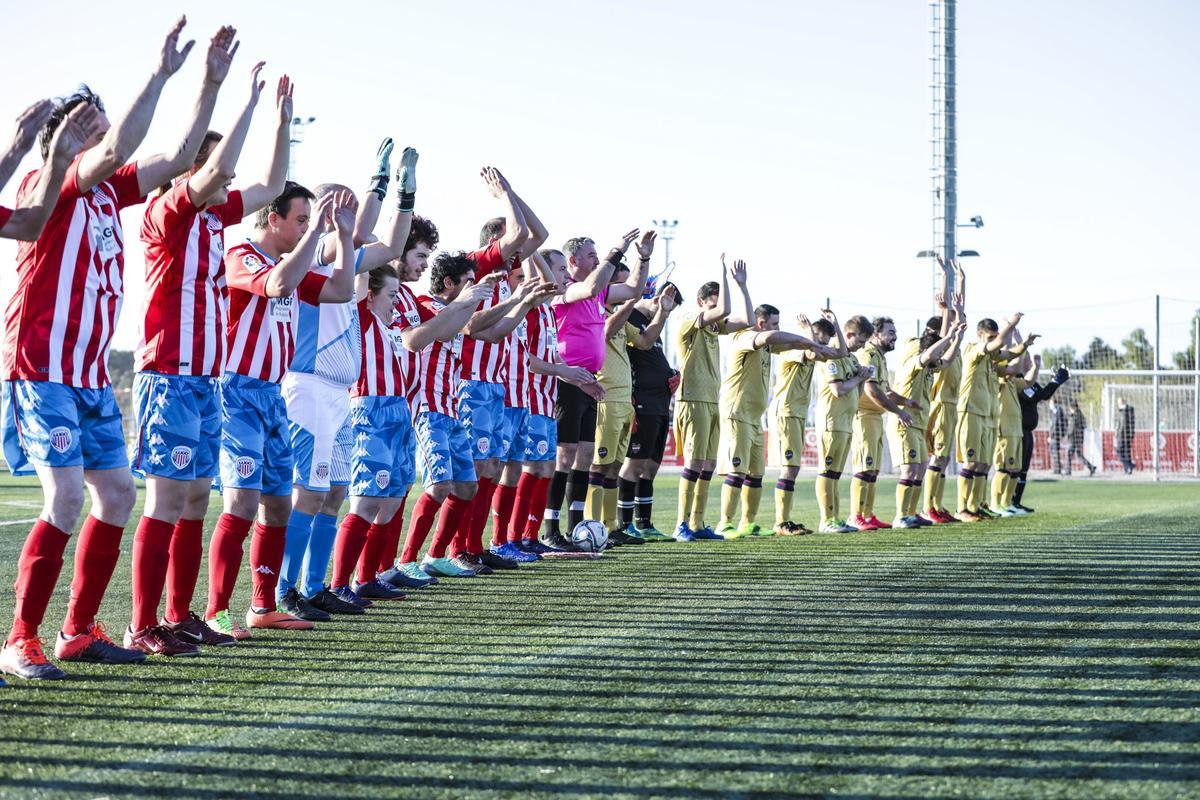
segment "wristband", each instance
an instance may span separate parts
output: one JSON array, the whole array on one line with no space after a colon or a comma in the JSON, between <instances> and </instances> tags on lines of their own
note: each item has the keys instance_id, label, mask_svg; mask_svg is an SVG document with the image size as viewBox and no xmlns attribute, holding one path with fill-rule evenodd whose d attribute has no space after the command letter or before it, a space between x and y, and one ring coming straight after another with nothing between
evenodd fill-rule
<instances>
[{"instance_id":1,"label":"wristband","mask_svg":"<svg viewBox=\"0 0 1200 800\"><path fill-rule=\"evenodd\" d=\"M404 192L402 191L398 193L398 210L401 212L412 212L415 207L415 192Z\"/></svg>"},{"instance_id":2,"label":"wristband","mask_svg":"<svg viewBox=\"0 0 1200 800\"><path fill-rule=\"evenodd\" d=\"M624 259L624 255L620 250L613 248L608 255L606 259L607 262L613 264L614 267L620 267L622 264Z\"/></svg>"},{"instance_id":3,"label":"wristband","mask_svg":"<svg viewBox=\"0 0 1200 800\"><path fill-rule=\"evenodd\" d=\"M390 175L386 174L376 175L372 177L368 189L368 193L375 193L379 198L382 201L386 196L390 181Z\"/></svg>"}]
</instances>

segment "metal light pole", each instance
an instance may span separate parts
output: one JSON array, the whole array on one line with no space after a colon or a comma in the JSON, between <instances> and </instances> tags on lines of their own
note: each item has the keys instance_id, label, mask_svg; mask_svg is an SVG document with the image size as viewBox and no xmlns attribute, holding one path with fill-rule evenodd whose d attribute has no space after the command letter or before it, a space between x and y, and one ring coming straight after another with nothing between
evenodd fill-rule
<instances>
[{"instance_id":1,"label":"metal light pole","mask_svg":"<svg viewBox=\"0 0 1200 800\"><path fill-rule=\"evenodd\" d=\"M290 140L288 178L293 180L295 175L296 157L298 145L303 143L304 129L316 121L314 116L303 118L297 116L292 119L290 125Z\"/></svg>"},{"instance_id":2,"label":"metal light pole","mask_svg":"<svg viewBox=\"0 0 1200 800\"><path fill-rule=\"evenodd\" d=\"M675 235L675 230L680 222L676 219L664 219L652 219L653 225L659 230L659 236L663 242L664 262L663 275L671 265L670 251L671 243ZM662 336L664 347L669 362L673 368L676 364L674 349L671 345L671 340L669 330L669 317L663 327Z\"/></svg>"},{"instance_id":3,"label":"metal light pole","mask_svg":"<svg viewBox=\"0 0 1200 800\"><path fill-rule=\"evenodd\" d=\"M931 0L930 57L932 71L930 112L932 132L930 143L932 154L931 174L932 220L932 249L922 251L917 257L930 258L940 254L947 262L957 256L957 145L956 100L956 0ZM935 262L931 269L934 292L940 287L941 276ZM948 287L953 291L953 273Z\"/></svg>"}]
</instances>

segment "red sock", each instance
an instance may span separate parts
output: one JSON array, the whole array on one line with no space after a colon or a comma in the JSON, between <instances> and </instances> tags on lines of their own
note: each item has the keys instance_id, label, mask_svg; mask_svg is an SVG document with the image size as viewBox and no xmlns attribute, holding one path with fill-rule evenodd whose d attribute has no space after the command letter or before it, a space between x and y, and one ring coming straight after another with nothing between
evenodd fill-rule
<instances>
[{"instance_id":1,"label":"red sock","mask_svg":"<svg viewBox=\"0 0 1200 800\"><path fill-rule=\"evenodd\" d=\"M212 618L220 611L228 609L230 600L234 590L244 553L244 544L253 522L228 513L222 513L219 518L209 544L209 594L205 617Z\"/></svg>"},{"instance_id":2,"label":"red sock","mask_svg":"<svg viewBox=\"0 0 1200 800\"><path fill-rule=\"evenodd\" d=\"M250 550L250 563L252 570L252 607L262 610L273 610L277 607L276 592L286 541L286 526L268 526L255 522Z\"/></svg>"},{"instance_id":3,"label":"red sock","mask_svg":"<svg viewBox=\"0 0 1200 800\"><path fill-rule=\"evenodd\" d=\"M506 544L514 513L517 490L516 486L499 485L494 493L493 508L493 521L492 544L497 547Z\"/></svg>"},{"instance_id":4,"label":"red sock","mask_svg":"<svg viewBox=\"0 0 1200 800\"><path fill-rule=\"evenodd\" d=\"M533 491L533 496L528 516L528 520L523 534L524 538L538 539L548 500L548 494L553 478L537 478L537 484Z\"/></svg>"},{"instance_id":5,"label":"red sock","mask_svg":"<svg viewBox=\"0 0 1200 800\"><path fill-rule=\"evenodd\" d=\"M466 527L468 520L468 516L472 508L473 501L462 499L451 493L441 507L441 511L435 535L428 552L428 556L432 558L440 558L445 556L447 548L456 536L456 532Z\"/></svg>"},{"instance_id":6,"label":"red sock","mask_svg":"<svg viewBox=\"0 0 1200 800\"><path fill-rule=\"evenodd\" d=\"M514 504L506 530L508 542L519 542L527 524L534 491L537 485L538 478L532 473L522 471L515 490Z\"/></svg>"},{"instance_id":7,"label":"red sock","mask_svg":"<svg viewBox=\"0 0 1200 800\"><path fill-rule=\"evenodd\" d=\"M74 560L75 573L72 581L71 596L63 630L69 637L86 632L95 619L120 555L120 541L123 534L123 527L109 524L89 515L81 528L77 541Z\"/></svg>"},{"instance_id":8,"label":"red sock","mask_svg":"<svg viewBox=\"0 0 1200 800\"><path fill-rule=\"evenodd\" d=\"M333 574L331 586L335 588L348 585L355 566L363 549L371 522L353 513L346 515L339 528L335 544Z\"/></svg>"},{"instance_id":9,"label":"red sock","mask_svg":"<svg viewBox=\"0 0 1200 800\"><path fill-rule=\"evenodd\" d=\"M484 478L479 478L477 484L477 490L473 499L469 501L470 507L466 514L462 523L456 531L449 549L452 557L469 552L482 552L482 547L475 548L475 521L480 519L479 530L481 543L482 528L486 523L486 519L490 511L491 495L494 485L490 479Z\"/></svg>"},{"instance_id":10,"label":"red sock","mask_svg":"<svg viewBox=\"0 0 1200 800\"><path fill-rule=\"evenodd\" d=\"M175 525L170 545L166 583L167 587L166 619L173 622L181 622L188 617L198 578L203 556L203 520L180 519Z\"/></svg>"},{"instance_id":11,"label":"red sock","mask_svg":"<svg viewBox=\"0 0 1200 800\"><path fill-rule=\"evenodd\" d=\"M361 556L358 561L358 583L365 583L375 579L376 573L375 566L379 561L381 552L386 548L389 532L389 523L383 524L371 524L366 535L365 545L363 546Z\"/></svg>"},{"instance_id":12,"label":"red sock","mask_svg":"<svg viewBox=\"0 0 1200 800\"><path fill-rule=\"evenodd\" d=\"M407 498L407 494L402 500L400 506L387 526L387 535L376 565L376 573L384 572L393 567L398 557L399 543L404 531L404 509Z\"/></svg>"},{"instance_id":13,"label":"red sock","mask_svg":"<svg viewBox=\"0 0 1200 800\"><path fill-rule=\"evenodd\" d=\"M415 506L401 558L402 563L415 562L432 526L440 505L430 494L422 492Z\"/></svg>"},{"instance_id":14,"label":"red sock","mask_svg":"<svg viewBox=\"0 0 1200 800\"><path fill-rule=\"evenodd\" d=\"M24 639L36 638L47 607L61 571L64 551L70 535L43 520L38 519L27 536L18 560L15 590L14 622L6 643L12 644Z\"/></svg>"},{"instance_id":15,"label":"red sock","mask_svg":"<svg viewBox=\"0 0 1200 800\"><path fill-rule=\"evenodd\" d=\"M166 580L170 548L175 526L169 522L143 517L136 529L132 553L132 602L131 629L138 631L158 623L157 613Z\"/></svg>"}]
</instances>

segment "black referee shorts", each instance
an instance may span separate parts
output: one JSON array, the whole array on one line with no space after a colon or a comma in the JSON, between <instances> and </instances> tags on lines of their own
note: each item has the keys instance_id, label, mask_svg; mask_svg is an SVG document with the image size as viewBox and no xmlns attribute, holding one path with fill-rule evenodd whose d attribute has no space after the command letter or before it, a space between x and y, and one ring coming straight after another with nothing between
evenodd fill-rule
<instances>
[{"instance_id":1,"label":"black referee shorts","mask_svg":"<svg viewBox=\"0 0 1200 800\"><path fill-rule=\"evenodd\" d=\"M670 417L666 415L648 414L637 414L635 418L635 429L632 435L626 457L632 459L648 459L661 464L665 451L665 447L671 422Z\"/></svg>"},{"instance_id":2,"label":"black referee shorts","mask_svg":"<svg viewBox=\"0 0 1200 800\"><path fill-rule=\"evenodd\" d=\"M595 441L597 409L596 401L577 387L564 381L558 381L558 397L554 409L559 444L575 444Z\"/></svg>"}]
</instances>

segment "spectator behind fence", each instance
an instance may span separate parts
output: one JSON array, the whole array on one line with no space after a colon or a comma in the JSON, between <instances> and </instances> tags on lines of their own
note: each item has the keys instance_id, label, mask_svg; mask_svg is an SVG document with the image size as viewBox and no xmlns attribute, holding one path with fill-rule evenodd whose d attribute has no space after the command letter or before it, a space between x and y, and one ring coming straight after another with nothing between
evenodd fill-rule
<instances>
[{"instance_id":1,"label":"spectator behind fence","mask_svg":"<svg viewBox=\"0 0 1200 800\"><path fill-rule=\"evenodd\" d=\"M1119 398L1117 402L1118 415L1116 423L1115 444L1118 458L1121 462L1126 474L1132 474L1135 467L1132 455L1133 440L1136 427L1134 407L1126 403L1125 398Z\"/></svg>"},{"instance_id":2,"label":"spectator behind fence","mask_svg":"<svg viewBox=\"0 0 1200 800\"><path fill-rule=\"evenodd\" d=\"M1075 456L1079 458L1087 468L1090 476L1095 474L1096 467L1087 460L1083 453L1083 446L1086 427L1086 420L1076 398L1072 398L1070 416L1070 442L1064 474L1070 476Z\"/></svg>"}]
</instances>

